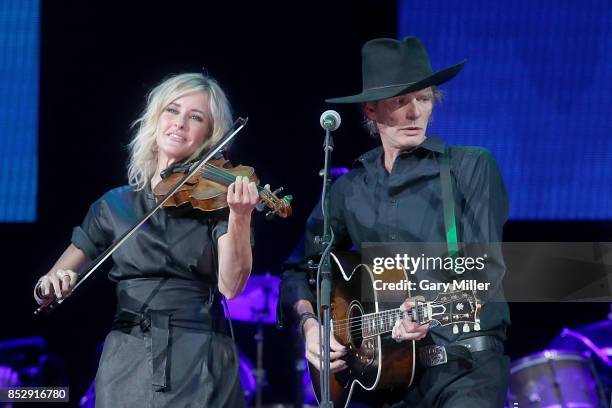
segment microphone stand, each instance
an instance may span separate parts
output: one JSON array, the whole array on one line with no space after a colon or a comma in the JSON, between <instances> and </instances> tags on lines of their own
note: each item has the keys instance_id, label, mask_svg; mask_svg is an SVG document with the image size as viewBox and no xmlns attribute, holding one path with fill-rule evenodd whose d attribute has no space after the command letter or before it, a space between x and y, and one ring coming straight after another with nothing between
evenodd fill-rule
<instances>
[{"instance_id":1,"label":"microphone stand","mask_svg":"<svg viewBox=\"0 0 612 408\"><path fill-rule=\"evenodd\" d=\"M323 312L322 354L323 360L323 366L321 382L321 396L320 407L325 408L334 408L330 398L330 351L331 317L330 311L331 295L331 272L330 249L333 242L331 227L329 221L329 188L331 184L330 169L331 153L333 150L333 139L329 127L326 127L325 132L324 150L325 156L324 167L322 171L323 175L323 192L322 196L323 228L323 236L321 243L324 249L320 263L320 272L321 276L320 291L320 308Z\"/></svg>"}]
</instances>

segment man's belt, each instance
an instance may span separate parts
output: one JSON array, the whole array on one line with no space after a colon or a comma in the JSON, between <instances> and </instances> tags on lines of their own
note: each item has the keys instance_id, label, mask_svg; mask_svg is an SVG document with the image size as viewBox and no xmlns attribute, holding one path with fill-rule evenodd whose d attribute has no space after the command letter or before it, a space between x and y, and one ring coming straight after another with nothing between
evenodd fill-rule
<instances>
[{"instance_id":1,"label":"man's belt","mask_svg":"<svg viewBox=\"0 0 612 408\"><path fill-rule=\"evenodd\" d=\"M495 337L491 336L478 336L456 341L446 346L434 345L425 345L418 348L418 352L419 362L426 367L431 367L447 363L449 361L463 359L467 360L471 362L472 358L471 353L488 350L496 351L503 354L504 350L503 343Z\"/></svg>"}]
</instances>

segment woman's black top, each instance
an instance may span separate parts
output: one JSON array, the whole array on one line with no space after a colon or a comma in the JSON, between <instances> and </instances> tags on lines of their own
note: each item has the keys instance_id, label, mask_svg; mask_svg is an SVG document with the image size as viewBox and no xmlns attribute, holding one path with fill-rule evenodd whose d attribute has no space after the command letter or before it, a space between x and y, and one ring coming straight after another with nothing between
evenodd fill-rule
<instances>
[{"instance_id":1,"label":"woman's black top","mask_svg":"<svg viewBox=\"0 0 612 408\"><path fill-rule=\"evenodd\" d=\"M175 278L199 281L210 287L216 287L216 240L227 231L227 212L204 213L200 211L177 208L163 208L158 211L115 251L112 257L114 264L109 273L110 279L117 282L122 280L138 278ZM92 261L127 230L139 221L156 203L153 194L148 190L135 191L131 186L124 186L111 190L105 194L91 206L81 226L75 227L72 236L72 243L83 251Z\"/></svg>"}]
</instances>

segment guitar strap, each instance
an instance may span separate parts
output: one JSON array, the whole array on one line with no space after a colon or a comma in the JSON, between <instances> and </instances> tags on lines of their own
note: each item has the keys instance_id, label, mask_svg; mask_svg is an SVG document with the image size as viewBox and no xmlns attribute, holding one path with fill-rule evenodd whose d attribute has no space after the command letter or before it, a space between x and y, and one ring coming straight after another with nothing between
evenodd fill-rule
<instances>
[{"instance_id":1,"label":"guitar strap","mask_svg":"<svg viewBox=\"0 0 612 408\"><path fill-rule=\"evenodd\" d=\"M455 206L452 183L450 171L450 151L447 144L440 160L440 175L444 217L448 255L454 260L458 257L459 253L455 212ZM461 274L456 269L454 273Z\"/></svg>"}]
</instances>

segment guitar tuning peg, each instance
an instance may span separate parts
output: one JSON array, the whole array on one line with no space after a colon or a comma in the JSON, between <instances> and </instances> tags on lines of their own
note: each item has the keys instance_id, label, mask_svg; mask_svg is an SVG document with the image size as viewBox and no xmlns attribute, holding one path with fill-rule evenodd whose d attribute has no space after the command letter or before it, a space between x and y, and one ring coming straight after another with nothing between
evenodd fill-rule
<instances>
[{"instance_id":1,"label":"guitar tuning peg","mask_svg":"<svg viewBox=\"0 0 612 408\"><path fill-rule=\"evenodd\" d=\"M453 333L453 334L457 335L455 334L459 334L459 330L457 325L455 324L454 324L452 329Z\"/></svg>"},{"instance_id":2,"label":"guitar tuning peg","mask_svg":"<svg viewBox=\"0 0 612 408\"><path fill-rule=\"evenodd\" d=\"M474 331L478 331L480 330L480 326L479 322L475 322L474 325Z\"/></svg>"},{"instance_id":3,"label":"guitar tuning peg","mask_svg":"<svg viewBox=\"0 0 612 408\"><path fill-rule=\"evenodd\" d=\"M463 326L463 333L468 333L470 332L470 328L468 324L466 322Z\"/></svg>"}]
</instances>

